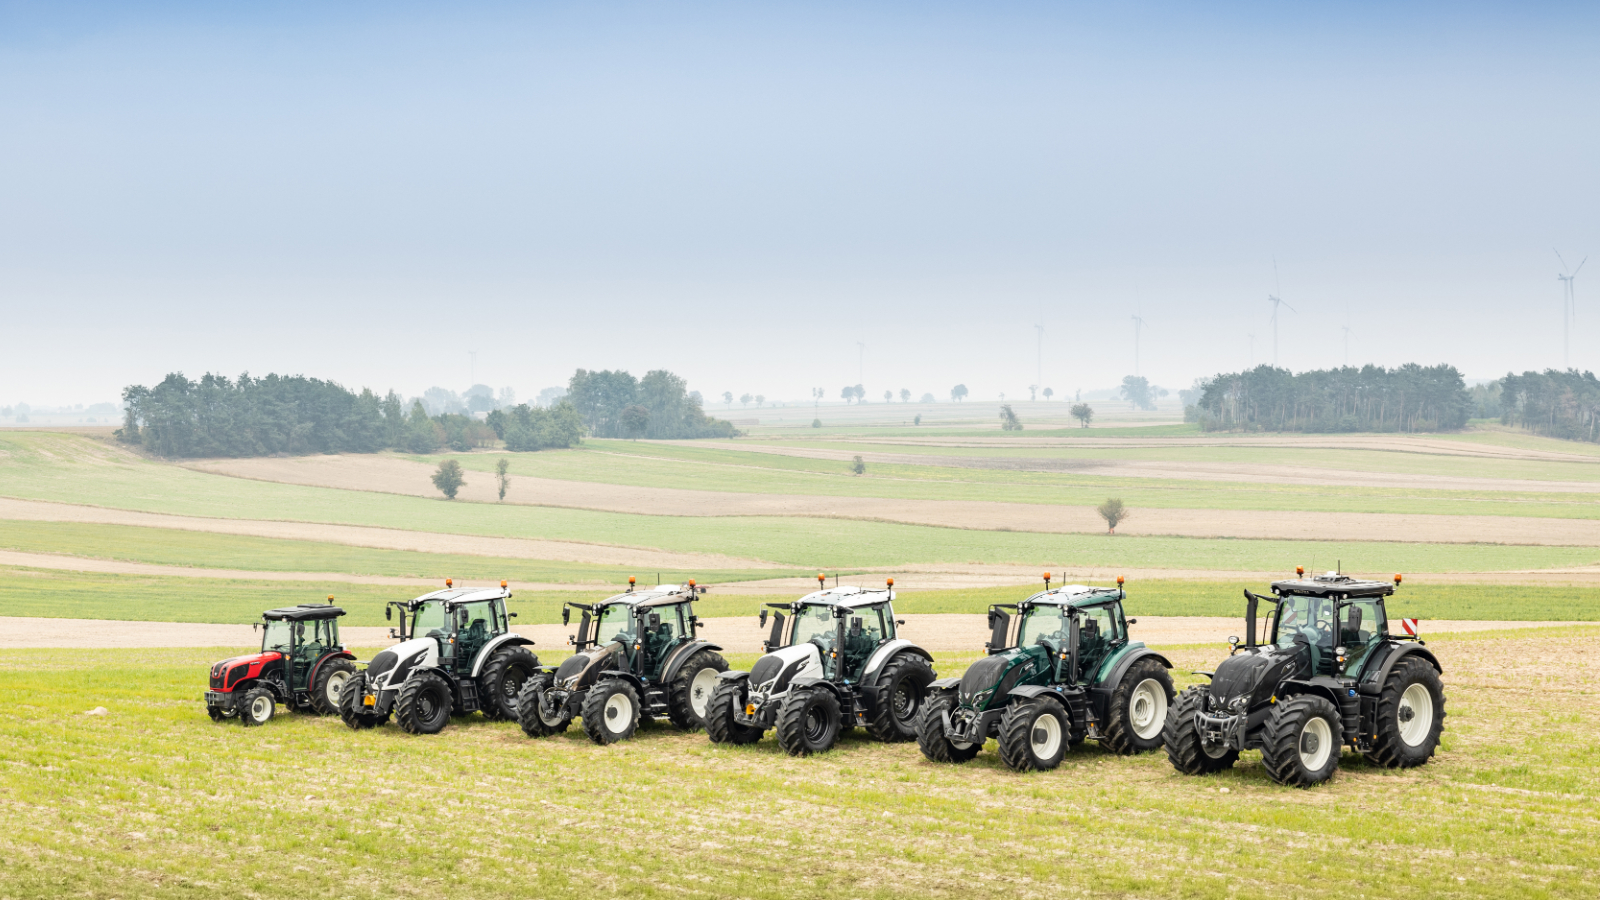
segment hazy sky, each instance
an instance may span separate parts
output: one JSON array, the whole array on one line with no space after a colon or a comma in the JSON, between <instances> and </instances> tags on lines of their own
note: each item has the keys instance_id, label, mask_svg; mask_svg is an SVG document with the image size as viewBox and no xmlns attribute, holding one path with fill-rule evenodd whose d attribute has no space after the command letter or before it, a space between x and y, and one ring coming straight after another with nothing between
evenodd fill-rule
<instances>
[{"instance_id":1,"label":"hazy sky","mask_svg":"<svg viewBox=\"0 0 1600 900\"><path fill-rule=\"evenodd\" d=\"M727 390L796 399L858 381L858 342L864 343L866 389L1021 395L1035 379L1035 324L1044 325L1044 382L1060 392L1109 386L1134 370L1133 314L1146 319L1141 371L1169 388L1228 369L1273 358L1267 294L1282 291L1280 363L1298 370L1340 364L1348 323L1351 363L1453 362L1474 378L1562 364L1558 246L1571 265L1600 246L1600 58L1594 5L1327 4L715 3L458 4L0 3L0 403L95 403L170 372L290 372L415 394L434 384L464 390L474 349L478 380L529 396L578 368L674 369L708 396ZM1600 258L1580 275L1572 365L1600 369Z\"/></svg>"}]
</instances>

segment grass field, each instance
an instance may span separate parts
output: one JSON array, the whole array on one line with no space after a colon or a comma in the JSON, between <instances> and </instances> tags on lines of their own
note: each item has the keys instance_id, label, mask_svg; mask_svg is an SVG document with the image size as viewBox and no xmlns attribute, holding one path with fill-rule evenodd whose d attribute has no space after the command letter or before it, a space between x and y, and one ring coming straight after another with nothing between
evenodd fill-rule
<instances>
[{"instance_id":1,"label":"grass field","mask_svg":"<svg viewBox=\"0 0 1600 900\"><path fill-rule=\"evenodd\" d=\"M1189 898L1271 897L1588 898L1600 893L1600 871L1593 865L1594 807L1600 793L1597 627L1529 634L1429 641L1444 663L1449 716L1441 753L1422 769L1387 772L1350 757L1332 783L1305 792L1273 786L1252 752L1232 771L1204 779L1177 776L1160 754L1120 759L1085 744L1056 771L1020 776L1000 768L992 749L964 767L934 766L908 744L880 745L855 737L820 758L787 759L770 739L746 748L717 748L700 736L651 726L632 742L600 749L577 734L533 742L508 723L462 722L431 738L408 737L393 727L355 734L333 720L288 715L257 731L208 721L200 704L205 665L228 651L0 652L0 810L7 824L0 832L0 895L8 898L507 897L969 897L973 895ZM1215 650L1170 650L1180 674L1214 660ZM956 674L967 659L944 657L941 674Z\"/></svg>"},{"instance_id":2,"label":"grass field","mask_svg":"<svg viewBox=\"0 0 1600 900\"><path fill-rule=\"evenodd\" d=\"M263 609L320 601L331 593L348 614L343 625L384 626L383 604L419 595L423 589L391 586L100 574L0 567L0 615L169 622L242 623L256 621ZM1445 585L1407 584L1390 602L1391 615L1430 619L1497 621L1600 621L1600 588L1529 585ZM1267 585L1209 581L1151 579L1129 583L1126 607L1129 616L1243 616L1242 587L1265 591ZM1008 587L937 590L898 590L895 608L899 614L984 613L992 603L1013 603L1037 590L1033 584ZM518 623L551 624L558 622L561 604L609 596L625 586L621 578L610 586L588 591L518 591L508 608L519 613ZM794 578L792 592L765 595L720 593L714 588L696 603L702 618L755 615L763 603L791 601L811 588L807 579Z\"/></svg>"}]
</instances>

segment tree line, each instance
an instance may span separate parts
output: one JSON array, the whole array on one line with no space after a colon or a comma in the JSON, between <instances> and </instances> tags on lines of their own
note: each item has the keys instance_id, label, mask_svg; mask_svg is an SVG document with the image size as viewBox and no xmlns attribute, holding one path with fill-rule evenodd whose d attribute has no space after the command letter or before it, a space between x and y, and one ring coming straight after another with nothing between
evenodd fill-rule
<instances>
[{"instance_id":1,"label":"tree line","mask_svg":"<svg viewBox=\"0 0 1600 900\"><path fill-rule=\"evenodd\" d=\"M1491 385L1479 395L1481 400L1498 406L1503 424L1515 424L1537 433L1553 437L1594 442L1600 441L1600 383L1592 372L1562 371L1551 369L1542 373L1527 371L1521 375L1509 374Z\"/></svg>"},{"instance_id":2,"label":"tree line","mask_svg":"<svg viewBox=\"0 0 1600 900\"><path fill-rule=\"evenodd\" d=\"M1475 407L1460 372L1450 365L1424 367L1413 363L1391 369L1372 365L1295 373L1265 364L1241 373L1222 374L1201 383L1199 400L1186 410L1186 417L1208 430L1246 430L1318 432L1363 431L1394 432L1449 430L1463 428Z\"/></svg>"},{"instance_id":3,"label":"tree line","mask_svg":"<svg viewBox=\"0 0 1600 900\"><path fill-rule=\"evenodd\" d=\"M499 440L513 452L572 447L586 436L674 438L731 437L739 434L730 423L710 418L701 410L698 395L688 394L684 380L661 369L636 380L626 372L588 372L581 369L572 377L567 397L546 408L522 404L492 411L484 421L460 412L430 416L419 399L407 404L392 390L382 397L364 387L358 394L334 382L300 376L228 377L209 373L196 381L174 372L153 387L134 385L123 390L124 420L116 438L163 457L237 457L376 452L389 449L425 455L445 448L460 451L493 446Z\"/></svg>"}]
</instances>

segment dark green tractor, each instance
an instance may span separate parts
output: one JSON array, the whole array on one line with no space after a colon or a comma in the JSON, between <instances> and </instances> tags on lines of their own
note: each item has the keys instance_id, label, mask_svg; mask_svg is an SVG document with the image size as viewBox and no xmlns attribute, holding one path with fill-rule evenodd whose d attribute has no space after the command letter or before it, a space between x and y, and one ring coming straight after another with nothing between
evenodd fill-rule
<instances>
[{"instance_id":1,"label":"dark green tractor","mask_svg":"<svg viewBox=\"0 0 1600 900\"><path fill-rule=\"evenodd\" d=\"M933 682L919 722L918 741L924 755L935 762L964 762L975 757L989 737L997 738L1002 762L1017 771L1054 769L1070 748L1089 738L1118 753L1129 754L1157 749L1162 744L1162 728L1174 693L1169 660L1129 638L1122 606L1123 588L1093 588L1072 584L1051 589L1047 572L1044 590L1014 605L1001 604L990 607L988 656L972 664L962 676Z\"/></svg>"}]
</instances>

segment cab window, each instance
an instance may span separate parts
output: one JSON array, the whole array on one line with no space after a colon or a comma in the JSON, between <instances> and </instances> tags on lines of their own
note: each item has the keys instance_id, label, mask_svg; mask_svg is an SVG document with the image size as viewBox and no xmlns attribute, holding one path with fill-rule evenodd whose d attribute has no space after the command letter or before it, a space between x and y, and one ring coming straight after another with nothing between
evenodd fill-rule
<instances>
[{"instance_id":1,"label":"cab window","mask_svg":"<svg viewBox=\"0 0 1600 900\"><path fill-rule=\"evenodd\" d=\"M413 612L413 636L427 636L430 631L445 630L447 625L446 611L443 601L426 601Z\"/></svg>"},{"instance_id":2,"label":"cab window","mask_svg":"<svg viewBox=\"0 0 1600 900\"><path fill-rule=\"evenodd\" d=\"M625 603L614 603L603 607L600 611L594 633L596 640L600 643L620 642L631 645L635 637L635 626L632 606Z\"/></svg>"},{"instance_id":3,"label":"cab window","mask_svg":"<svg viewBox=\"0 0 1600 900\"><path fill-rule=\"evenodd\" d=\"M1314 647L1332 647L1334 639L1333 629L1334 601L1326 598L1303 596L1291 596L1284 599L1279 605L1275 631L1275 645L1286 649L1294 646L1298 638L1303 638Z\"/></svg>"},{"instance_id":4,"label":"cab window","mask_svg":"<svg viewBox=\"0 0 1600 900\"><path fill-rule=\"evenodd\" d=\"M485 640L503 630L499 626L499 621L493 601L485 601L459 605L456 609L460 626L458 630L463 640Z\"/></svg>"},{"instance_id":5,"label":"cab window","mask_svg":"<svg viewBox=\"0 0 1600 900\"><path fill-rule=\"evenodd\" d=\"M1059 648L1065 646L1067 637L1065 620L1060 607L1049 605L1037 605L1029 608L1023 617L1018 636L1018 646L1027 647L1036 645L1041 638L1051 641Z\"/></svg>"},{"instance_id":6,"label":"cab window","mask_svg":"<svg viewBox=\"0 0 1600 900\"><path fill-rule=\"evenodd\" d=\"M290 653L293 645L292 626L290 622L282 620L270 620L265 623L262 647L262 651L274 651L286 654Z\"/></svg>"},{"instance_id":7,"label":"cab window","mask_svg":"<svg viewBox=\"0 0 1600 900\"><path fill-rule=\"evenodd\" d=\"M1357 674L1374 648L1382 641L1387 629L1383 604L1375 599L1360 599L1347 602L1341 612L1339 643L1346 648L1346 662L1344 671L1348 676Z\"/></svg>"}]
</instances>

